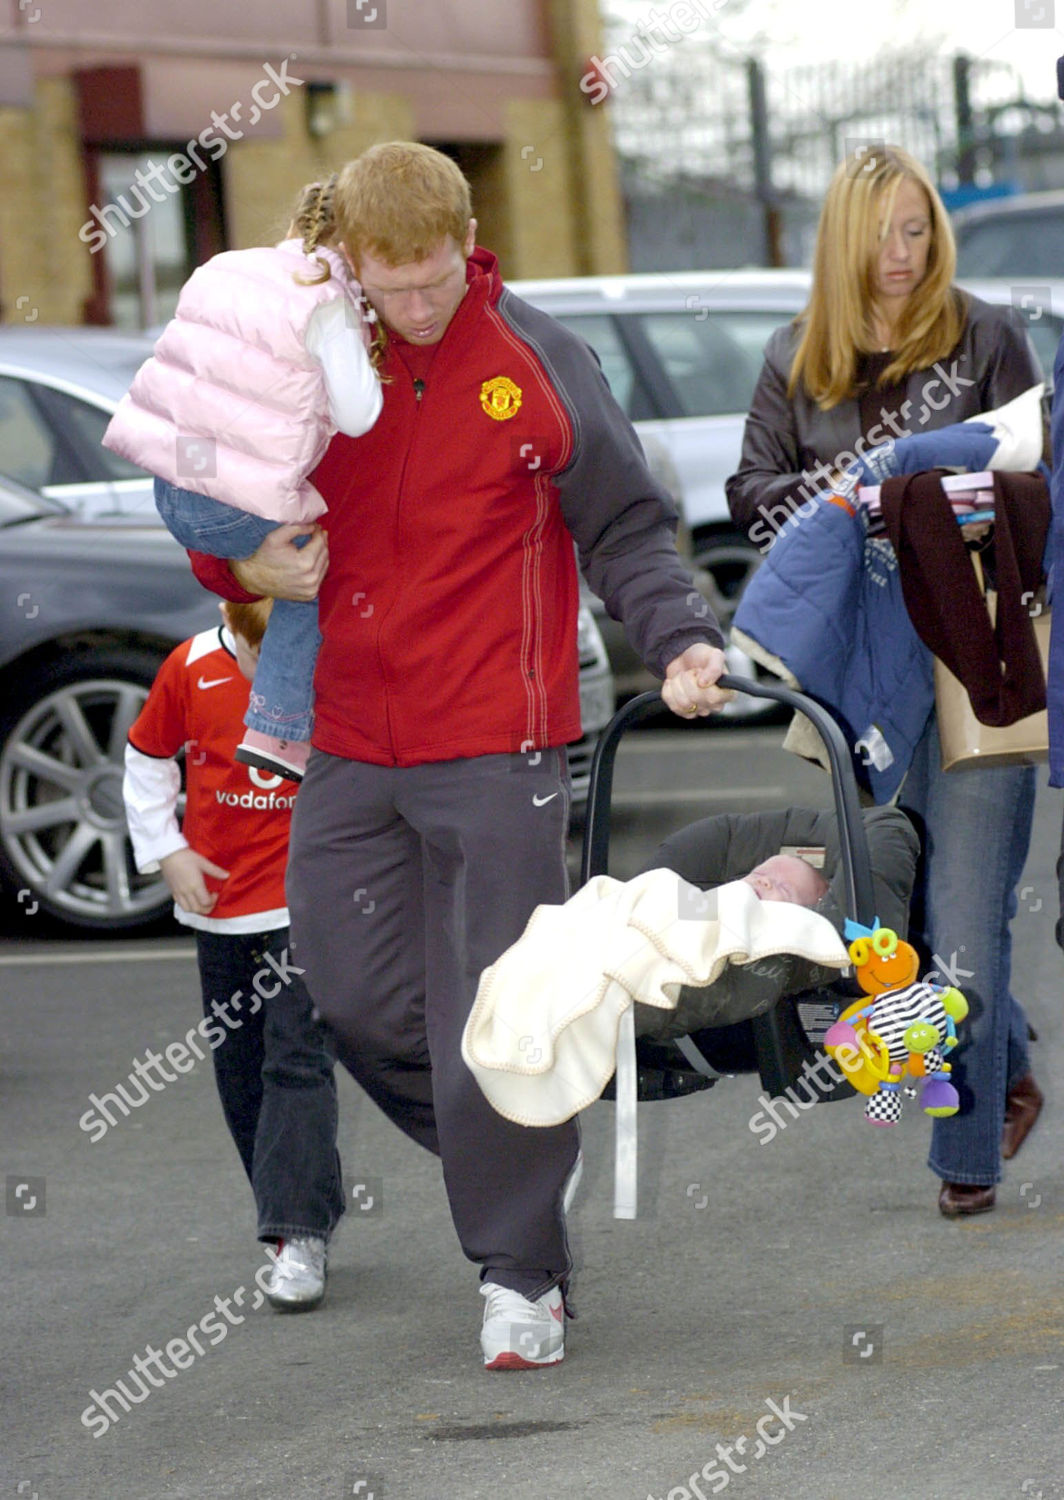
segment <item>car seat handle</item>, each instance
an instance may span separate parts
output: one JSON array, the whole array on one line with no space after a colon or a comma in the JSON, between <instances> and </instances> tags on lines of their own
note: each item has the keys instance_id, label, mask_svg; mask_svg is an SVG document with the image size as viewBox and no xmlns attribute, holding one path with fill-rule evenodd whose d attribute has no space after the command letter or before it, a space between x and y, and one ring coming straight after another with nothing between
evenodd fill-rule
<instances>
[{"instance_id":1,"label":"car seat handle","mask_svg":"<svg viewBox=\"0 0 1064 1500\"><path fill-rule=\"evenodd\" d=\"M867 839L849 748L838 724L828 711L810 698L779 683L750 680L723 673L717 685L781 703L806 716L818 731L828 754L839 835L847 916L867 926L875 919L875 897ZM600 735L591 764L580 877L581 886L595 875L608 873L613 775L617 748L625 731L663 709L660 692L646 692L623 705Z\"/></svg>"}]
</instances>

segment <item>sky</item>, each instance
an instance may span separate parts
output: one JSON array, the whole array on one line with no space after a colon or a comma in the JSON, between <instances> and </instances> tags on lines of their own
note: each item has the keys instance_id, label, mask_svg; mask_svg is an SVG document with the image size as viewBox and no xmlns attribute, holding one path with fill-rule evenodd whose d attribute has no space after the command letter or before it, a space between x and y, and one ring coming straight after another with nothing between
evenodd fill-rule
<instances>
[{"instance_id":1,"label":"sky","mask_svg":"<svg viewBox=\"0 0 1064 1500\"><path fill-rule=\"evenodd\" d=\"M1056 97L1055 60L1064 53L1064 0L875 0L802 0L705 0L706 11L720 5L702 33L715 28L723 41L744 52L753 50L771 66L801 65L820 61L867 58L870 46L923 44L951 55L963 50L973 57L1004 63L1018 69L1030 99L1051 100ZM634 24L655 8L667 14L671 0L601 0L602 8Z\"/></svg>"}]
</instances>

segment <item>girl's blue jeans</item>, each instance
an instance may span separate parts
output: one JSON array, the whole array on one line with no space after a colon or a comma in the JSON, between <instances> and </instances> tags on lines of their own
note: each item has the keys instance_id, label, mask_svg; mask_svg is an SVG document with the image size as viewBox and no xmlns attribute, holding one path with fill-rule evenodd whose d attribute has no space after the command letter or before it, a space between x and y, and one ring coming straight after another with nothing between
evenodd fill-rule
<instances>
[{"instance_id":1,"label":"girl's blue jeans","mask_svg":"<svg viewBox=\"0 0 1064 1500\"><path fill-rule=\"evenodd\" d=\"M932 714L916 749L911 767L899 796L899 804L914 820L925 849L913 905L913 941L927 946L936 982L955 983L970 1003L969 1017L957 1028L961 1043L950 1056L961 1103L956 1116L934 1119L928 1165L942 1181L987 1186L1001 1179L1001 1148L1006 1092L1030 1070L1025 1014L1010 991L1011 951L1010 922L1017 909L1016 891L1028 855L1036 787L1035 768L1020 766L942 772L936 718Z\"/></svg>"},{"instance_id":2,"label":"girl's blue jeans","mask_svg":"<svg viewBox=\"0 0 1064 1500\"><path fill-rule=\"evenodd\" d=\"M249 728L270 736L295 741L307 741L311 738L314 671L320 642L317 601L299 602L275 599L266 630L244 721ZM172 535L183 547L216 557L236 560L248 558L280 523L241 510L195 492L180 489L157 477L154 486L157 509ZM306 537L299 537L294 545L304 545Z\"/></svg>"}]
</instances>

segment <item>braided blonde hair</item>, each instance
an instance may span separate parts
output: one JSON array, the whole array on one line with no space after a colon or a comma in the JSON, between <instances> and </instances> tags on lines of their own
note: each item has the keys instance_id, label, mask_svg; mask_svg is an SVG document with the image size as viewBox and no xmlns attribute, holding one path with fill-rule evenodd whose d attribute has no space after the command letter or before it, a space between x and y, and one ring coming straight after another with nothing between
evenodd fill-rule
<instances>
[{"instance_id":1,"label":"braided blonde hair","mask_svg":"<svg viewBox=\"0 0 1064 1500\"><path fill-rule=\"evenodd\" d=\"M334 172L326 180L308 184L301 190L288 231L288 238L301 238L303 254L319 268L317 274L305 275L293 271L293 278L301 285L316 285L331 279L332 271L327 259L313 253L322 245L331 245L338 237L338 227L334 215L333 200L338 174ZM386 334L382 323L363 296L361 302L363 316L372 329L373 335L368 357L375 370L379 370L386 346Z\"/></svg>"},{"instance_id":2,"label":"braided blonde hair","mask_svg":"<svg viewBox=\"0 0 1064 1500\"><path fill-rule=\"evenodd\" d=\"M289 236L301 238L303 253L319 267L318 274L307 276L294 273L294 279L301 284L312 285L328 281L333 273L325 257L313 255L320 245L330 245L336 234L336 224L333 215L333 194L338 175L334 173L325 180L309 184L301 190L293 215Z\"/></svg>"}]
</instances>

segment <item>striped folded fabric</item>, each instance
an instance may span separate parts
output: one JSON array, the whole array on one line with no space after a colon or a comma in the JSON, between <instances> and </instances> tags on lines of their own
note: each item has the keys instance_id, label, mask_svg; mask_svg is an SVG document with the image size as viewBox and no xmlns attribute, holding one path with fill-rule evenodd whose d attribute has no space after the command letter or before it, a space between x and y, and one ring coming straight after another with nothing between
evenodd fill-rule
<instances>
[{"instance_id":1,"label":"striped folded fabric","mask_svg":"<svg viewBox=\"0 0 1064 1500\"><path fill-rule=\"evenodd\" d=\"M971 521L974 512L989 512L985 519L992 519L994 505L993 475L988 471L977 473L964 473L943 475L942 486L960 523ZM867 509L871 516L880 515L880 486L860 486L857 491L857 498Z\"/></svg>"}]
</instances>

